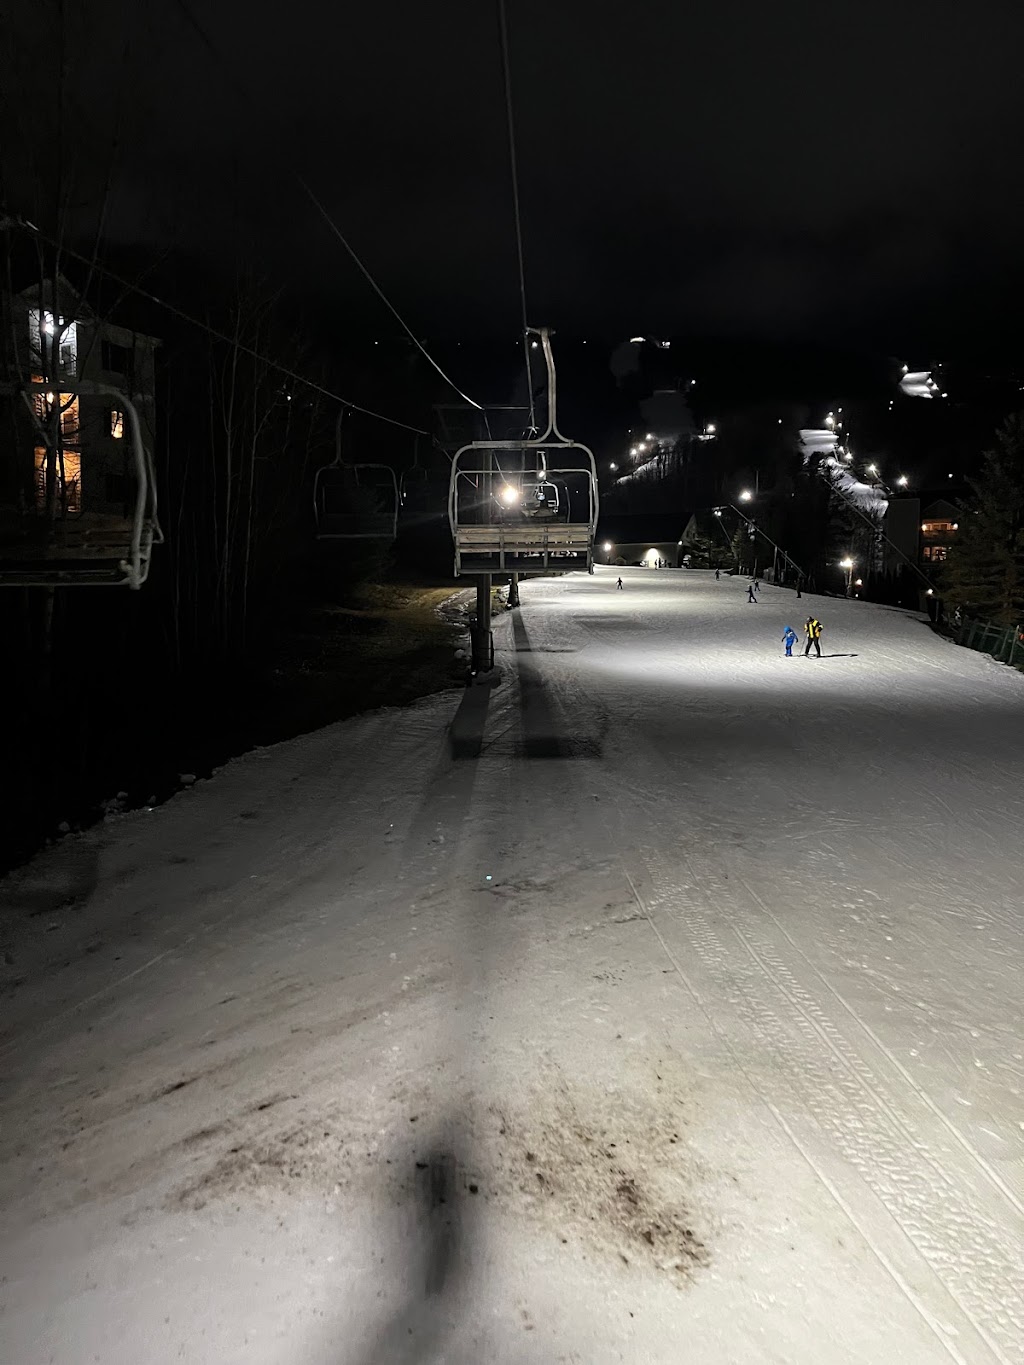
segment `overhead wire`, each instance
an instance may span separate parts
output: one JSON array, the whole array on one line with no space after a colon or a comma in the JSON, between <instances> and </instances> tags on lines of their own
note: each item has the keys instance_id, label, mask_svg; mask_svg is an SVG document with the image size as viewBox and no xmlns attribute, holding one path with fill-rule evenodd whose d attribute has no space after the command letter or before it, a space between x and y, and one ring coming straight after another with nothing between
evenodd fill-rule
<instances>
[{"instance_id":1,"label":"overhead wire","mask_svg":"<svg viewBox=\"0 0 1024 1365\"><path fill-rule=\"evenodd\" d=\"M465 394L445 372L429 353L384 293L318 197L301 174L293 170L294 176L333 233L376 293L395 318L416 347L440 376L464 401L477 410L483 411L483 406Z\"/></svg>"},{"instance_id":2,"label":"overhead wire","mask_svg":"<svg viewBox=\"0 0 1024 1365\"><path fill-rule=\"evenodd\" d=\"M530 426L531 433L536 431L536 423L525 280L523 241L515 137L507 20L505 0L498 0L499 28L503 68L507 126L515 226L523 343L528 385Z\"/></svg>"},{"instance_id":3,"label":"overhead wire","mask_svg":"<svg viewBox=\"0 0 1024 1365\"><path fill-rule=\"evenodd\" d=\"M483 410L483 406L464 393L433 358L385 294L368 268L360 258L324 205L298 170L289 162L285 162L287 169L297 182L364 277L416 347L438 374L461 399L477 410ZM243 99L252 103L252 94L235 75L232 67L192 11L186 0L174 0L178 8L213 59L223 67L230 82Z\"/></svg>"},{"instance_id":4,"label":"overhead wire","mask_svg":"<svg viewBox=\"0 0 1024 1365\"><path fill-rule=\"evenodd\" d=\"M83 253L61 243L62 252L127 290L135 293L221 342L234 346L252 358L311 390L341 404L346 408L385 423L422 435L429 435L426 430L378 412L346 398L295 370L267 356L234 337L193 316L177 305L161 298L137 283L128 280L116 272L97 264ZM13 225L29 232L56 250L58 243L29 221L10 214L2 225Z\"/></svg>"}]
</instances>

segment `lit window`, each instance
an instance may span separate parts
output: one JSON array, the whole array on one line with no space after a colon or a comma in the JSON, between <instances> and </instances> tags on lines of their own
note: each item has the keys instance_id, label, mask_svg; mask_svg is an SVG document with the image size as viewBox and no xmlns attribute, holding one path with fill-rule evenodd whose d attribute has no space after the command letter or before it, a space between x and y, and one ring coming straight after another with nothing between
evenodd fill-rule
<instances>
[{"instance_id":1,"label":"lit window","mask_svg":"<svg viewBox=\"0 0 1024 1365\"><path fill-rule=\"evenodd\" d=\"M110 413L110 434L113 439L122 439L124 435L124 415L123 411L116 409L112 409Z\"/></svg>"},{"instance_id":2,"label":"lit window","mask_svg":"<svg viewBox=\"0 0 1024 1365\"><path fill-rule=\"evenodd\" d=\"M36 393L33 397L34 411L39 422L47 431L54 415L54 409L59 401L62 441L77 445L80 432L80 417L79 400L77 394L62 393L58 396L53 390L42 393ZM40 382L34 375L33 382Z\"/></svg>"},{"instance_id":3,"label":"lit window","mask_svg":"<svg viewBox=\"0 0 1024 1365\"><path fill-rule=\"evenodd\" d=\"M65 448L63 452L63 482L61 478L60 461L55 461L55 498L58 515L81 512L81 457L79 452ZM36 505L39 510L45 510L47 501L47 451L45 447L35 447L35 473Z\"/></svg>"},{"instance_id":4,"label":"lit window","mask_svg":"<svg viewBox=\"0 0 1024 1365\"><path fill-rule=\"evenodd\" d=\"M55 326L53 313L30 310L29 321L32 368L37 370L52 369L52 351ZM63 375L74 376L77 372L77 322L61 319L60 326L58 367Z\"/></svg>"}]
</instances>

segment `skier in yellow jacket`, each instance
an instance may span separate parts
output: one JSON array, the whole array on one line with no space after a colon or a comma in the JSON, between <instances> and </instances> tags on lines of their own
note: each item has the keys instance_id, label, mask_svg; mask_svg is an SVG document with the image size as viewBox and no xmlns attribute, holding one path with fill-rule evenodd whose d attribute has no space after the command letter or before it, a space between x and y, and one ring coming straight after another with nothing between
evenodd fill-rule
<instances>
[{"instance_id":1,"label":"skier in yellow jacket","mask_svg":"<svg viewBox=\"0 0 1024 1365\"><path fill-rule=\"evenodd\" d=\"M814 616L809 616L804 625L804 631L807 638L805 650L805 657L809 657L812 644L815 648L817 657L821 658L820 640L822 629L821 623Z\"/></svg>"}]
</instances>

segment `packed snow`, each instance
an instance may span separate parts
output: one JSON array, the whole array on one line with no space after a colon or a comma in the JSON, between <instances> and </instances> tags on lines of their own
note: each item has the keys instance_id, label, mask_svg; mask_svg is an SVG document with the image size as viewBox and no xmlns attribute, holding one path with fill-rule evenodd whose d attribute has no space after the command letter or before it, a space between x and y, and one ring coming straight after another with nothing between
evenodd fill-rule
<instances>
[{"instance_id":1,"label":"packed snow","mask_svg":"<svg viewBox=\"0 0 1024 1365\"><path fill-rule=\"evenodd\" d=\"M1024 1362L1024 1030L1021 1017L1024 676L940 639L913 613L765 587L752 605L744 581L684 570L601 570L523 584L521 609L496 623L499 682L362 717L242 758L158 809L122 817L58 845L6 882L1 1138L0 1359L23 1365L238 1365L528 1362L848 1365ZM781 633L813 612L824 623L823 658L784 657Z\"/></svg>"}]
</instances>

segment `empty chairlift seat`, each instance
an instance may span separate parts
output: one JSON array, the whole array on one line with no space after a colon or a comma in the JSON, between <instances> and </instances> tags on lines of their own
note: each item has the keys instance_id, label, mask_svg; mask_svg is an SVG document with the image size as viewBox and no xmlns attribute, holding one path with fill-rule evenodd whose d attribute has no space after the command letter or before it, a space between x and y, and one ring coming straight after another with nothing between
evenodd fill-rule
<instances>
[{"instance_id":1,"label":"empty chairlift seat","mask_svg":"<svg viewBox=\"0 0 1024 1365\"><path fill-rule=\"evenodd\" d=\"M37 382L20 386L40 418L39 405L60 402L60 424L72 440L47 446L41 434L36 451L32 506L0 506L0 586L40 587L117 586L139 589L148 577L153 546L164 541L157 517L157 488L152 453L145 441L137 409L124 393L104 384L79 382L74 392L54 396L49 384ZM93 493L92 482L101 479L101 460L75 445L63 414L78 411L79 400L112 399L119 426L117 434L127 448L127 456L101 502ZM53 424L44 410L37 430L45 433Z\"/></svg>"},{"instance_id":2,"label":"empty chairlift seat","mask_svg":"<svg viewBox=\"0 0 1024 1365\"><path fill-rule=\"evenodd\" d=\"M379 464L362 464L344 465L337 462L319 469L315 475L313 504L317 538L322 540L371 539L395 541L400 499L396 475L391 467Z\"/></svg>"}]
</instances>

